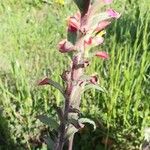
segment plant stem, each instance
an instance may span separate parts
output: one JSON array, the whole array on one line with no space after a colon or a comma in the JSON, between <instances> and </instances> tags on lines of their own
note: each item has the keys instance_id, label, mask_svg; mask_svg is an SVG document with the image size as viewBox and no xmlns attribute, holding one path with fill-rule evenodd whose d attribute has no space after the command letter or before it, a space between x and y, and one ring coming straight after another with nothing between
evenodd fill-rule
<instances>
[{"instance_id":1,"label":"plant stem","mask_svg":"<svg viewBox=\"0 0 150 150\"><path fill-rule=\"evenodd\" d=\"M69 108L71 107L79 110L80 103L81 99L81 95L82 87L78 85L79 80L80 78L84 73L84 68L82 64L84 63L84 41L82 37L78 39L76 43L76 46L78 50L78 53L73 56L72 61L72 67L70 71L70 78L71 79L67 80L67 85L65 95L66 99L65 100L65 105L63 117L63 120L60 125L60 129L58 135L59 133L58 141L57 145L59 145L54 149L57 150L62 150L64 145L65 140L65 136L68 119L69 115L71 118L72 116L77 119L78 119L78 113L73 113L73 114L69 112ZM72 150L74 135L74 133L69 140L68 146L68 150Z\"/></svg>"},{"instance_id":2,"label":"plant stem","mask_svg":"<svg viewBox=\"0 0 150 150\"><path fill-rule=\"evenodd\" d=\"M65 102L65 107L64 111L63 120L60 125L59 131L58 135L59 133L58 140L57 138L58 142L54 144L56 144L56 145L54 149L55 150L62 150L63 148L65 139L66 125L68 118L69 103L69 100L67 96Z\"/></svg>"},{"instance_id":3,"label":"plant stem","mask_svg":"<svg viewBox=\"0 0 150 150\"><path fill-rule=\"evenodd\" d=\"M71 138L69 140L68 146L68 150L72 150L73 146L74 134L73 134Z\"/></svg>"},{"instance_id":4,"label":"plant stem","mask_svg":"<svg viewBox=\"0 0 150 150\"><path fill-rule=\"evenodd\" d=\"M80 51L77 55L75 55L72 61L73 61L73 64L71 72L71 80L76 82L77 84L80 78L84 73L84 67L77 67L79 66L83 66L81 65L84 61L84 48L83 44L84 46L84 42L81 38L76 45ZM79 86L75 86L77 85L73 86L71 91L69 100L69 105L73 108L75 108L79 110L80 103L81 99L81 94L82 88ZM68 145L68 150L72 150L73 146L74 134L70 137ZM76 114L73 114L73 117L77 119L78 119L78 113L74 113ZM77 96L74 94L77 93ZM72 116L72 114L69 115Z\"/></svg>"}]
</instances>

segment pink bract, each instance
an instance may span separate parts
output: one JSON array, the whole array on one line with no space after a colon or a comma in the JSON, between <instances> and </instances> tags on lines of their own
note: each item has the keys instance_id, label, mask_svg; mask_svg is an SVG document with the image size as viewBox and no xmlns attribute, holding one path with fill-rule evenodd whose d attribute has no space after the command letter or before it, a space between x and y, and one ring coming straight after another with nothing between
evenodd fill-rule
<instances>
[{"instance_id":1,"label":"pink bract","mask_svg":"<svg viewBox=\"0 0 150 150\"><path fill-rule=\"evenodd\" d=\"M71 32L75 32L80 29L80 17L81 17L80 13L76 13L75 15L70 17L68 20L68 30Z\"/></svg>"},{"instance_id":2,"label":"pink bract","mask_svg":"<svg viewBox=\"0 0 150 150\"><path fill-rule=\"evenodd\" d=\"M97 46L103 43L104 42L104 38L102 37L94 37L93 42L94 40L95 46Z\"/></svg>"},{"instance_id":3,"label":"pink bract","mask_svg":"<svg viewBox=\"0 0 150 150\"><path fill-rule=\"evenodd\" d=\"M104 3L108 4L112 3L113 0L103 0L104 2Z\"/></svg>"},{"instance_id":4,"label":"pink bract","mask_svg":"<svg viewBox=\"0 0 150 150\"><path fill-rule=\"evenodd\" d=\"M103 59L108 59L109 57L108 53L101 51L102 52L98 52L94 55L96 56Z\"/></svg>"},{"instance_id":5,"label":"pink bract","mask_svg":"<svg viewBox=\"0 0 150 150\"><path fill-rule=\"evenodd\" d=\"M100 21L96 29L94 30L97 32L99 32L107 27L111 22L109 21L102 21L101 23Z\"/></svg>"},{"instance_id":6,"label":"pink bract","mask_svg":"<svg viewBox=\"0 0 150 150\"><path fill-rule=\"evenodd\" d=\"M108 15L112 18L114 18L118 19L121 15L119 13L112 9L108 9L107 11Z\"/></svg>"},{"instance_id":7,"label":"pink bract","mask_svg":"<svg viewBox=\"0 0 150 150\"><path fill-rule=\"evenodd\" d=\"M85 39L84 43L86 48L86 46L92 46L90 45L97 46L101 44L104 42L104 38L103 37L99 37L95 36L96 37L90 37L86 39Z\"/></svg>"},{"instance_id":8,"label":"pink bract","mask_svg":"<svg viewBox=\"0 0 150 150\"><path fill-rule=\"evenodd\" d=\"M98 77L96 75L92 75L94 76L91 76L90 82L93 84L97 84L98 82Z\"/></svg>"},{"instance_id":9,"label":"pink bract","mask_svg":"<svg viewBox=\"0 0 150 150\"><path fill-rule=\"evenodd\" d=\"M92 43L92 37L89 37L85 39L84 42L85 45L91 45Z\"/></svg>"},{"instance_id":10,"label":"pink bract","mask_svg":"<svg viewBox=\"0 0 150 150\"><path fill-rule=\"evenodd\" d=\"M60 43L59 41L58 48L61 53L64 53L69 52L74 50L74 46L72 45L73 44L68 41L66 40L68 39L66 39L62 40Z\"/></svg>"}]
</instances>

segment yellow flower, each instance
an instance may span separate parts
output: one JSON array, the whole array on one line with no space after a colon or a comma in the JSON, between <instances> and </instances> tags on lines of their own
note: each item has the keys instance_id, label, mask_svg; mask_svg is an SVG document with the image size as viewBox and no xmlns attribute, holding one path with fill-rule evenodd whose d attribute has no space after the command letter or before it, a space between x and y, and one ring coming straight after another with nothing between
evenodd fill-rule
<instances>
[{"instance_id":1,"label":"yellow flower","mask_svg":"<svg viewBox=\"0 0 150 150\"><path fill-rule=\"evenodd\" d=\"M96 34L96 36L101 37L106 34L106 31L104 30L101 31Z\"/></svg>"}]
</instances>

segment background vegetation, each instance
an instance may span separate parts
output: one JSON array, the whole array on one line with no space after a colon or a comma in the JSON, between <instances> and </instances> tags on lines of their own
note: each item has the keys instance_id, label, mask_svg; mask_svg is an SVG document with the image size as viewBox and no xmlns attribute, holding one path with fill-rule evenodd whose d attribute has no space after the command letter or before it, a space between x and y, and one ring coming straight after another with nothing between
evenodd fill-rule
<instances>
[{"instance_id":1,"label":"background vegetation","mask_svg":"<svg viewBox=\"0 0 150 150\"><path fill-rule=\"evenodd\" d=\"M47 113L57 119L53 107L54 102L60 105L63 103L60 93L51 87L37 87L36 83L40 79L46 76L50 77L57 81L62 82L60 75L69 62L67 55L60 54L57 49L57 44L62 38L66 37L66 17L76 11L76 9L69 0L63 5L50 0L45 1L43 0L1 0L0 3L0 149L4 150L23 149L37 149L42 150L47 149L45 145L41 143L43 140L43 135L48 133L48 129L36 119L36 115ZM96 91L87 91L83 97L82 104L82 115L87 116L96 121L97 126L97 130L93 131L88 126L76 134L74 150L101 150L105 149L124 150L138 150L143 138L143 132L144 128L150 126L150 31L150 0L116 0L116 3L113 4L116 9L122 13L122 17L111 25L107 31L105 44L99 49L107 50L111 58L107 61L103 61L94 58L91 65L87 71L87 75L96 71L99 76L101 86L105 88L107 92L103 93Z\"/></svg>"}]
</instances>

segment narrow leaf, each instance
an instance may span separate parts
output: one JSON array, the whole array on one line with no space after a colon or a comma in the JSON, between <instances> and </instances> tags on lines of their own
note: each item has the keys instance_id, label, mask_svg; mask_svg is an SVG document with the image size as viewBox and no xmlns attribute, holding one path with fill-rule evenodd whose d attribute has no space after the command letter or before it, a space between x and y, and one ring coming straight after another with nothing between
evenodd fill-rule
<instances>
[{"instance_id":1,"label":"narrow leaf","mask_svg":"<svg viewBox=\"0 0 150 150\"><path fill-rule=\"evenodd\" d=\"M60 121L63 122L63 112L61 108L56 106L55 105L55 109L59 118Z\"/></svg>"},{"instance_id":2,"label":"narrow leaf","mask_svg":"<svg viewBox=\"0 0 150 150\"><path fill-rule=\"evenodd\" d=\"M54 142L49 136L45 138L44 139L45 143L46 143L49 150L54 150Z\"/></svg>"},{"instance_id":3,"label":"narrow leaf","mask_svg":"<svg viewBox=\"0 0 150 150\"><path fill-rule=\"evenodd\" d=\"M74 32L68 31L67 36L67 40L70 42L74 45L75 45L77 38L77 32Z\"/></svg>"},{"instance_id":4,"label":"narrow leaf","mask_svg":"<svg viewBox=\"0 0 150 150\"><path fill-rule=\"evenodd\" d=\"M57 129L59 126L59 125L54 119L49 117L45 115L41 115L37 116L37 118L38 119L43 123L47 125L51 128L53 129Z\"/></svg>"},{"instance_id":5,"label":"narrow leaf","mask_svg":"<svg viewBox=\"0 0 150 150\"><path fill-rule=\"evenodd\" d=\"M46 78L44 79L37 84L40 85L50 85L56 88L57 89L64 95L64 90L62 86L58 83L48 78Z\"/></svg>"},{"instance_id":6,"label":"narrow leaf","mask_svg":"<svg viewBox=\"0 0 150 150\"><path fill-rule=\"evenodd\" d=\"M77 120L72 118L70 120L69 118L69 123L73 125L75 128L79 129L84 127L84 125Z\"/></svg>"},{"instance_id":7,"label":"narrow leaf","mask_svg":"<svg viewBox=\"0 0 150 150\"><path fill-rule=\"evenodd\" d=\"M90 3L91 0L74 0L74 1L78 7L82 14L83 15L87 13Z\"/></svg>"},{"instance_id":8,"label":"narrow leaf","mask_svg":"<svg viewBox=\"0 0 150 150\"><path fill-rule=\"evenodd\" d=\"M85 86L84 91L84 92L89 89L94 89L98 90L102 92L106 92L106 90L98 85L96 84L89 84Z\"/></svg>"},{"instance_id":9,"label":"narrow leaf","mask_svg":"<svg viewBox=\"0 0 150 150\"><path fill-rule=\"evenodd\" d=\"M84 123L82 124L87 123L93 125L94 131L96 129L96 125L94 121L88 118L81 118L78 120L80 123Z\"/></svg>"},{"instance_id":10,"label":"narrow leaf","mask_svg":"<svg viewBox=\"0 0 150 150\"><path fill-rule=\"evenodd\" d=\"M66 140L70 138L71 136L77 132L78 132L78 129L72 125L70 126L69 126L67 131L65 137Z\"/></svg>"}]
</instances>

